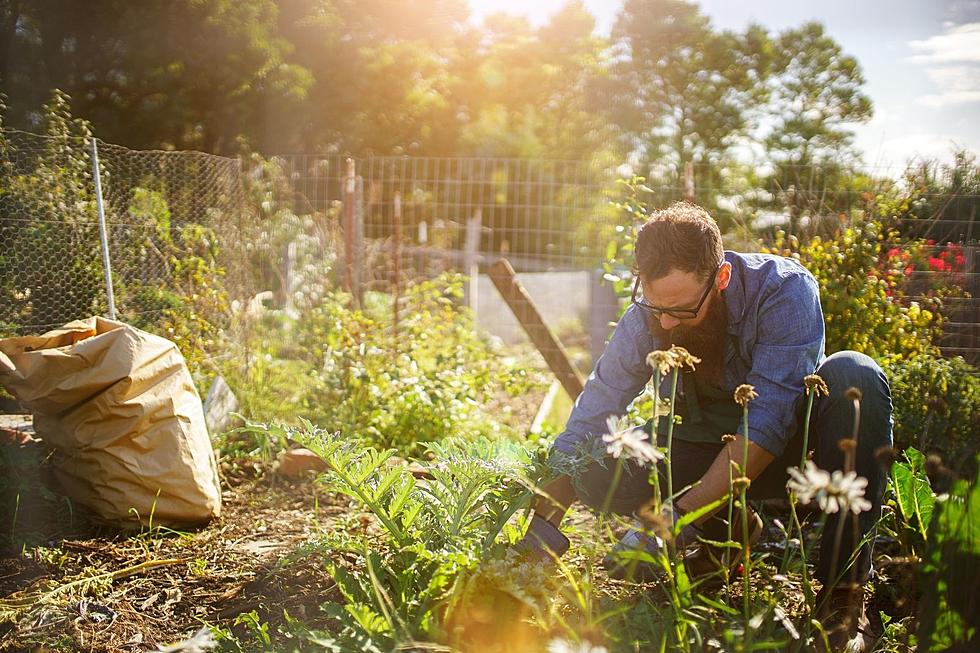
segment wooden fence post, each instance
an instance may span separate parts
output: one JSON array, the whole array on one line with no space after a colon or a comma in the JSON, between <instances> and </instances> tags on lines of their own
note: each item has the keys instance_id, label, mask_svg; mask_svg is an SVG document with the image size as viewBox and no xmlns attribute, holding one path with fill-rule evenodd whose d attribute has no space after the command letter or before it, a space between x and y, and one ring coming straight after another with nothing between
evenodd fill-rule
<instances>
[{"instance_id":1,"label":"wooden fence post","mask_svg":"<svg viewBox=\"0 0 980 653\"><path fill-rule=\"evenodd\" d=\"M584 378L572 364L564 348L544 322L526 290L517 279L514 269L506 259L499 259L489 270L489 276L497 289L529 337L570 397L574 400L583 390Z\"/></svg>"}]
</instances>

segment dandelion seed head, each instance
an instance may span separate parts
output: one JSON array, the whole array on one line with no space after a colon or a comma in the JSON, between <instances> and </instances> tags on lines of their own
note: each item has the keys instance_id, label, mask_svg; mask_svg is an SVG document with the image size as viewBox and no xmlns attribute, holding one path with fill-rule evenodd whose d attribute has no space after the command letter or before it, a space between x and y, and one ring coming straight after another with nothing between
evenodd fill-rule
<instances>
[{"instance_id":1,"label":"dandelion seed head","mask_svg":"<svg viewBox=\"0 0 980 653\"><path fill-rule=\"evenodd\" d=\"M888 446L883 446L876 449L874 453L875 457L884 468L890 469L895 461L898 459L899 452L894 447Z\"/></svg>"},{"instance_id":2,"label":"dandelion seed head","mask_svg":"<svg viewBox=\"0 0 980 653\"><path fill-rule=\"evenodd\" d=\"M733 442L736 440L736 436L733 434L725 434L721 436L721 441L725 443L728 443Z\"/></svg>"},{"instance_id":3,"label":"dandelion seed head","mask_svg":"<svg viewBox=\"0 0 980 653\"><path fill-rule=\"evenodd\" d=\"M951 476L955 474L948 468L944 464L941 457L936 454L931 454L927 456L925 463L925 470L928 477L933 480L946 476Z\"/></svg>"},{"instance_id":4,"label":"dandelion seed head","mask_svg":"<svg viewBox=\"0 0 980 653\"><path fill-rule=\"evenodd\" d=\"M751 484L751 479L745 476L740 476L733 479L732 482L733 491L740 492L743 490L747 490Z\"/></svg>"},{"instance_id":5,"label":"dandelion seed head","mask_svg":"<svg viewBox=\"0 0 980 653\"><path fill-rule=\"evenodd\" d=\"M809 374L804 379L804 384L808 393L812 392L817 396L823 395L828 397L829 393L829 389L823 378L816 374Z\"/></svg>"},{"instance_id":6,"label":"dandelion seed head","mask_svg":"<svg viewBox=\"0 0 980 653\"><path fill-rule=\"evenodd\" d=\"M862 392L858 388L854 387L849 387L845 392L845 397L850 400L855 401L860 401L862 398Z\"/></svg>"},{"instance_id":7,"label":"dandelion seed head","mask_svg":"<svg viewBox=\"0 0 980 653\"><path fill-rule=\"evenodd\" d=\"M663 376L667 375L673 368L678 366L674 353L669 350L657 350L649 353L646 359L647 365L651 367Z\"/></svg>"},{"instance_id":8,"label":"dandelion seed head","mask_svg":"<svg viewBox=\"0 0 980 653\"><path fill-rule=\"evenodd\" d=\"M636 515L644 527L650 531L657 537L666 542L672 538L672 528L673 524L670 512L653 503L647 503L636 512Z\"/></svg>"},{"instance_id":9,"label":"dandelion seed head","mask_svg":"<svg viewBox=\"0 0 980 653\"><path fill-rule=\"evenodd\" d=\"M857 441L852 438L846 438L838 441L837 445L839 450L845 454L850 452L856 449L857 445Z\"/></svg>"},{"instance_id":10,"label":"dandelion seed head","mask_svg":"<svg viewBox=\"0 0 980 653\"><path fill-rule=\"evenodd\" d=\"M693 355L685 348L674 344L668 351L673 357L675 366L680 367L688 366L691 370L695 369L696 365L700 363L701 359Z\"/></svg>"},{"instance_id":11,"label":"dandelion seed head","mask_svg":"<svg viewBox=\"0 0 980 653\"><path fill-rule=\"evenodd\" d=\"M747 384L742 384L735 388L734 397L735 402L744 408L752 401L758 398L758 393L755 392L754 386Z\"/></svg>"}]
</instances>

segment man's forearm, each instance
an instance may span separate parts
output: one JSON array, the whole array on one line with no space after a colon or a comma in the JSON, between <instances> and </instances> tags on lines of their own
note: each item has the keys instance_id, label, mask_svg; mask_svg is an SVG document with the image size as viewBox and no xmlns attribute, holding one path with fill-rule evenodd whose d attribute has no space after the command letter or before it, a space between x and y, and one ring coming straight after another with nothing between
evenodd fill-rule
<instances>
[{"instance_id":1,"label":"man's forearm","mask_svg":"<svg viewBox=\"0 0 980 653\"><path fill-rule=\"evenodd\" d=\"M536 499L535 508L535 513L558 527L563 517L575 499L576 495L570 477L563 475L545 485L540 489L541 495Z\"/></svg>"},{"instance_id":2,"label":"man's forearm","mask_svg":"<svg viewBox=\"0 0 980 653\"><path fill-rule=\"evenodd\" d=\"M719 453L701 479L696 485L677 500L677 507L684 512L690 512L724 497L729 491L731 478L738 474L731 466L731 461L735 461L740 467L743 463L743 438L737 436L735 441L729 442ZM756 478L775 458L772 454L756 444L749 442L746 476L751 479ZM698 523L705 521L711 515L705 515Z\"/></svg>"}]
</instances>

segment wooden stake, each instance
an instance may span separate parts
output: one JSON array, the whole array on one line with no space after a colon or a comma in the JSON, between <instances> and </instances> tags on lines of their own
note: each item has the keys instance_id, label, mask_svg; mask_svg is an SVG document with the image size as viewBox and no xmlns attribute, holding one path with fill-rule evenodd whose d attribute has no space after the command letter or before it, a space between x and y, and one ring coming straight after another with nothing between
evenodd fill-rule
<instances>
[{"instance_id":1,"label":"wooden stake","mask_svg":"<svg viewBox=\"0 0 980 653\"><path fill-rule=\"evenodd\" d=\"M506 259L499 259L489 270L490 278L527 334L563 387L573 400L582 392L584 385L584 378L572 364L564 348L544 322L526 290L517 279L514 269Z\"/></svg>"}]
</instances>

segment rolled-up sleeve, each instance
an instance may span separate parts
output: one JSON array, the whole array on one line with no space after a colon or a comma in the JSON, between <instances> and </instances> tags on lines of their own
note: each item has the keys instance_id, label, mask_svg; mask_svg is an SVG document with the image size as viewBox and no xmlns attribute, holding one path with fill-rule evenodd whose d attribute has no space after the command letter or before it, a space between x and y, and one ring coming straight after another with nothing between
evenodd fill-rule
<instances>
[{"instance_id":1,"label":"rolled-up sleeve","mask_svg":"<svg viewBox=\"0 0 980 653\"><path fill-rule=\"evenodd\" d=\"M759 306L757 339L752 349L752 365L745 382L755 387L759 397L749 404L748 439L777 457L783 452L792 434L796 401L804 392L804 377L814 372L824 353L824 321L819 299L819 291L816 281L809 275L800 274L787 277ZM738 434L743 435L741 426Z\"/></svg>"},{"instance_id":2,"label":"rolled-up sleeve","mask_svg":"<svg viewBox=\"0 0 980 653\"><path fill-rule=\"evenodd\" d=\"M655 348L655 342L647 327L643 313L632 305L619 321L605 350L588 378L583 391L577 399L565 429L556 439L552 449L571 455L583 444L595 437L605 433L607 417L623 415L629 405L642 391L652 374L646 363L647 354Z\"/></svg>"}]
</instances>

